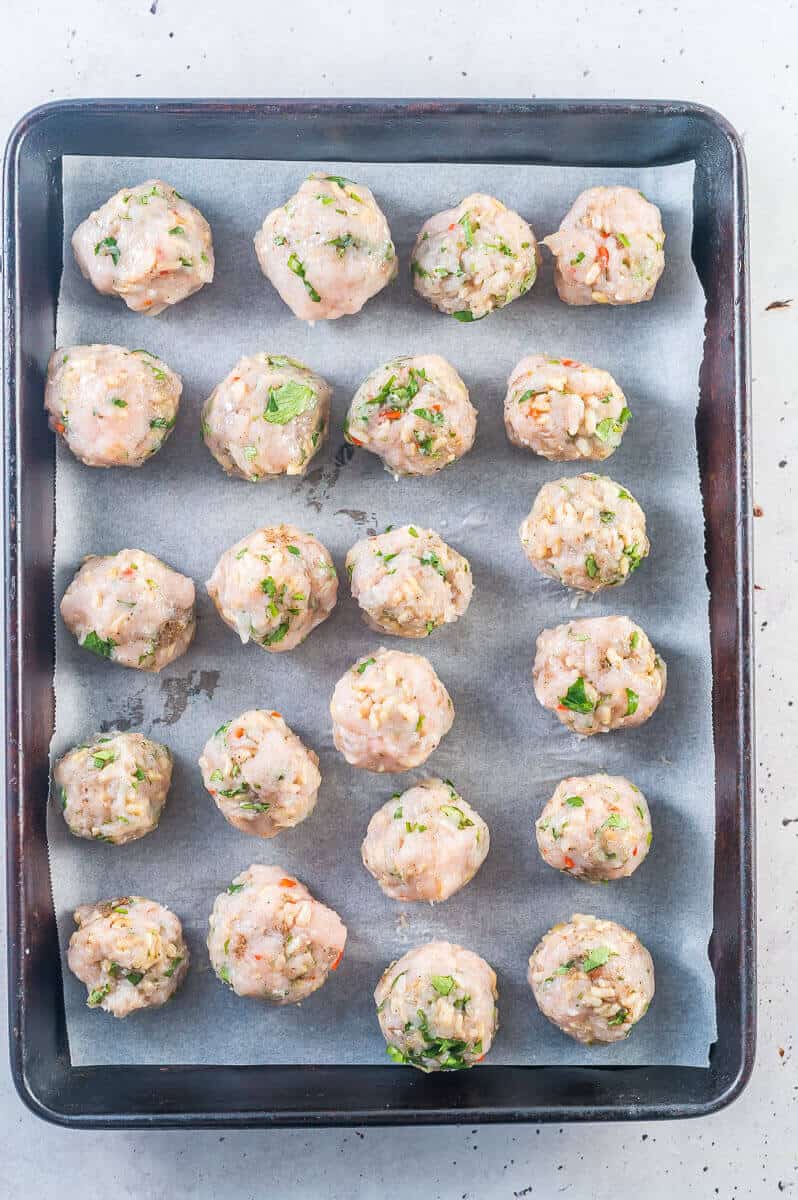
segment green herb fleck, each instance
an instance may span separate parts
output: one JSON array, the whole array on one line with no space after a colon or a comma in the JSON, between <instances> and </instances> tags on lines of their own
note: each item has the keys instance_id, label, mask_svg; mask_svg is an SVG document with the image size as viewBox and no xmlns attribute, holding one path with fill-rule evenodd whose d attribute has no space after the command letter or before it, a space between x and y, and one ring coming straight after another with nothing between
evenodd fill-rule
<instances>
[{"instance_id":1,"label":"green herb fleck","mask_svg":"<svg viewBox=\"0 0 798 1200\"><path fill-rule=\"evenodd\" d=\"M639 695L630 688L626 688L627 703L626 716L632 715L637 711L639 703Z\"/></svg>"},{"instance_id":2,"label":"green herb fleck","mask_svg":"<svg viewBox=\"0 0 798 1200\"><path fill-rule=\"evenodd\" d=\"M117 644L113 639L109 638L106 640L101 639L93 629L86 636L81 644L83 648L88 650L100 657L111 658L113 650Z\"/></svg>"},{"instance_id":3,"label":"green herb fleck","mask_svg":"<svg viewBox=\"0 0 798 1200\"><path fill-rule=\"evenodd\" d=\"M559 703L562 707L578 713L589 714L595 710L596 702L590 699L586 692L584 677L579 676L575 682L569 687L565 695L559 698Z\"/></svg>"}]
</instances>

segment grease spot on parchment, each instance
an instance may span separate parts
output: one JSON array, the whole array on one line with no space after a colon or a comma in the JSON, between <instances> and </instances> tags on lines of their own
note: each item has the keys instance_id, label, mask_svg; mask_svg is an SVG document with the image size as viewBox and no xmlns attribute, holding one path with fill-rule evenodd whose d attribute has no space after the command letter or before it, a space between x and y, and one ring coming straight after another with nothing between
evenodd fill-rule
<instances>
[{"instance_id":1,"label":"grease spot on parchment","mask_svg":"<svg viewBox=\"0 0 798 1200\"><path fill-rule=\"evenodd\" d=\"M347 508L337 509L334 515L347 515L356 525L361 526L365 525L369 520L369 514L362 510L351 509ZM377 518L372 513L370 517L372 525Z\"/></svg>"},{"instance_id":2,"label":"grease spot on parchment","mask_svg":"<svg viewBox=\"0 0 798 1200\"><path fill-rule=\"evenodd\" d=\"M202 694L212 699L219 681L219 670L192 670L188 675L162 679L160 688L164 694L163 716L153 719L153 725L163 724L170 725L175 723L183 716L190 698Z\"/></svg>"},{"instance_id":3,"label":"grease spot on parchment","mask_svg":"<svg viewBox=\"0 0 798 1200\"><path fill-rule=\"evenodd\" d=\"M143 724L144 716L144 707L142 693L139 692L128 698L122 705L117 715L102 721L99 728L101 733L112 729L122 732L126 732L133 728L138 728Z\"/></svg>"},{"instance_id":4,"label":"grease spot on parchment","mask_svg":"<svg viewBox=\"0 0 798 1200\"><path fill-rule=\"evenodd\" d=\"M344 442L335 453L334 461L311 471L299 480L295 489L295 494L301 491L306 491L305 504L319 513L328 500L338 481L342 467L346 466L350 462L354 452L354 448Z\"/></svg>"}]
</instances>

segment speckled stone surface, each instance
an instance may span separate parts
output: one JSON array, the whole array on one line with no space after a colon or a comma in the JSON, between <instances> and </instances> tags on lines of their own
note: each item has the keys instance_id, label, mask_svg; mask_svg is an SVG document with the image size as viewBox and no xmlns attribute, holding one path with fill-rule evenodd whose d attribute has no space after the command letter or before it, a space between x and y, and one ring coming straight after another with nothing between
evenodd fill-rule
<instances>
[{"instance_id":1,"label":"speckled stone surface","mask_svg":"<svg viewBox=\"0 0 798 1200\"><path fill-rule=\"evenodd\" d=\"M798 801L791 771L798 728L798 633L791 615L792 587L798 585L798 518L793 481L798 465L798 396L788 364L798 333L795 196L798 185L798 9L792 0L775 0L757 14L737 0L724 7L715 0L607 0L599 6L576 0L521 5L511 0L405 0L401 5L379 0L296 0L289 6L243 0L233 5L187 0L40 0L6 0L0 9L0 129L3 139L20 113L53 98L100 96L485 96L664 97L696 100L719 108L744 138L750 171L754 365L756 550L760 907L760 1008L758 1061L749 1089L731 1109L700 1122L616 1126L252 1132L73 1133L47 1127L21 1107L4 1064L0 1074L0 1196L49 1200L77 1190L148 1200L279 1196L302 1200L372 1197L489 1200L565 1196L620 1200L646 1192L646 1198L798 1196L798 1072L796 1068L793 970L798 886ZM769 303L794 298L794 307L766 310Z\"/></svg>"}]
</instances>

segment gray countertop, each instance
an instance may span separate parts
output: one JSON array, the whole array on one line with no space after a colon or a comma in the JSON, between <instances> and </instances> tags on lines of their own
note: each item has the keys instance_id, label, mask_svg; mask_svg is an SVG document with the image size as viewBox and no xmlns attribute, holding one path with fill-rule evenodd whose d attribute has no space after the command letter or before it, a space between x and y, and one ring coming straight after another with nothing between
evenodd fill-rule
<instances>
[{"instance_id":1,"label":"gray countertop","mask_svg":"<svg viewBox=\"0 0 798 1200\"><path fill-rule=\"evenodd\" d=\"M48 1127L26 1112L14 1093L5 1063L0 1073L0 1121L6 1133L0 1163L0 1195L49 1200L76 1188L134 1198L244 1197L416 1197L480 1200L519 1197L633 1197L730 1197L798 1194L798 1106L791 968L797 953L790 938L798 911L798 797L788 769L798 731L795 622L789 618L791 587L798 583L798 514L793 506L793 475L798 467L798 427L792 427L798 394L785 364L798 336L796 197L798 190L798 10L792 0L778 0L756 12L742 2L607 0L600 6L573 0L524 5L508 0L405 0L401 5L379 0L296 0L289 6L245 0L225 5L194 0L40 0L6 0L0 15L0 131L4 140L16 118L35 104L57 98L97 96L478 96L665 97L700 101L723 111L744 137L750 173L754 374L757 617L760 1005L758 1058L752 1081L740 1100L720 1115L695 1122L640 1125L221 1132L77 1133ZM768 303L796 296L795 307L766 311Z\"/></svg>"}]
</instances>

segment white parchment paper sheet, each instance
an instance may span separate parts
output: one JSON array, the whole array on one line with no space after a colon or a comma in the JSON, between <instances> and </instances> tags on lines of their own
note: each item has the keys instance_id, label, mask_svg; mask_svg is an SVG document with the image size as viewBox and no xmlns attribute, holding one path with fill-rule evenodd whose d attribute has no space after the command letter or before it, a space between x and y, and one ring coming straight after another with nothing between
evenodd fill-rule
<instances>
[{"instance_id":1,"label":"white parchment paper sheet","mask_svg":"<svg viewBox=\"0 0 798 1200\"><path fill-rule=\"evenodd\" d=\"M68 159L64 163L65 248L57 343L109 342L156 351L184 376L184 395L176 429L161 453L139 471L87 469L58 446L55 590L58 601L84 554L146 548L198 582L198 633L190 652L156 677L117 667L82 651L57 617L55 756L99 728L135 728L167 743L176 755L173 788L158 832L121 849L74 839L53 804L48 825L54 896L64 950L77 903L133 892L157 899L181 915L194 959L187 983L169 1006L120 1021L85 1007L85 990L64 967L67 1022L73 1063L386 1063L371 994L382 969L409 947L435 937L460 942L488 958L499 975L501 1025L491 1064L705 1064L715 1033L714 981L706 953L712 922L714 771L704 529L694 430L705 301L690 258L692 163L633 172L494 165L301 163ZM532 690L531 665L538 631L574 616L572 597L531 570L516 533L540 485L580 467L547 462L508 445L501 415L506 376L521 356L542 350L609 368L625 391L634 416L622 446L603 469L637 495L647 514L653 554L625 587L579 603L578 616L625 612L640 622L669 666L668 693L658 714L638 730L579 741L538 705ZM554 293L549 255L531 294L477 325L463 326L417 300L408 279L408 253L422 220L474 190L491 191L530 220L538 237L554 230L580 189L601 182L633 184L662 206L668 265L653 302L623 309L566 307ZM336 680L358 655L377 645L348 593L342 564L349 545L366 533L409 521L434 528L470 559L477 591L465 619L423 642L384 641L427 654L454 698L454 728L422 771L381 778L347 766L332 745L328 704ZM308 328L293 317L258 270L251 239L262 218L319 165L370 185L388 217L401 261L400 279L354 316ZM278 862L339 911L350 931L345 957L325 987L299 1007L277 1009L239 999L213 977L203 942L215 894L252 861ZM99 297L80 276L68 244L75 225L119 187L159 175L201 208L213 227L217 264L214 284L157 319L132 315L115 299ZM305 478L254 485L226 478L199 440L199 410L205 397L242 354L262 351L298 356L335 385L331 438ZM609 1049L579 1047L541 1018L526 984L526 959L542 933L575 911L594 912L634 928L655 957L658 990L649 1014L626 1042ZM342 421L352 393L370 369L394 355L438 351L460 369L480 414L475 450L434 478L394 482L370 454L342 455ZM260 524L286 520L308 528L329 546L343 580L335 614L292 654L271 655L240 644L215 613L203 586L222 550ZM432 773L450 778L490 824L493 845L484 867L467 889L440 906L400 905L385 898L360 863L359 846L370 815L396 789ZM247 837L226 824L204 791L196 762L206 739L219 724L253 705L277 709L321 758L322 792L312 818L270 842ZM562 776L600 770L627 775L646 792L652 811L655 841L648 859L632 880L594 887L555 873L538 858L532 822Z\"/></svg>"}]
</instances>

